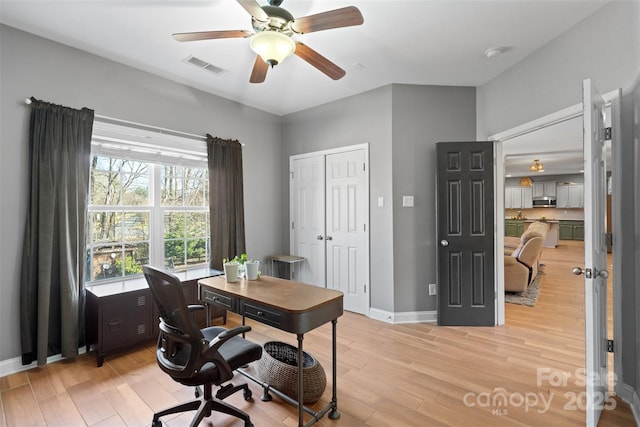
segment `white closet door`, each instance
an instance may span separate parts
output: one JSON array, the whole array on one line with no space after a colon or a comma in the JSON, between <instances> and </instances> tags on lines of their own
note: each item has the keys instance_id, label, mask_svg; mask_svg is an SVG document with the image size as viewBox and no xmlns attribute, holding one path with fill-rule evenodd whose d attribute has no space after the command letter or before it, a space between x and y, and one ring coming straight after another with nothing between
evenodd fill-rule
<instances>
[{"instance_id":1,"label":"white closet door","mask_svg":"<svg viewBox=\"0 0 640 427\"><path fill-rule=\"evenodd\" d=\"M369 300L368 277L368 192L366 174L366 162L364 149L326 155L326 221L327 287L344 292L344 308L349 311L368 314Z\"/></svg>"},{"instance_id":2,"label":"white closet door","mask_svg":"<svg viewBox=\"0 0 640 427\"><path fill-rule=\"evenodd\" d=\"M301 256L305 258L303 265L298 271L297 281L315 285L325 287L325 244L324 240L325 234L325 155L299 158L294 159L292 163L291 188L291 247L292 255Z\"/></svg>"}]
</instances>

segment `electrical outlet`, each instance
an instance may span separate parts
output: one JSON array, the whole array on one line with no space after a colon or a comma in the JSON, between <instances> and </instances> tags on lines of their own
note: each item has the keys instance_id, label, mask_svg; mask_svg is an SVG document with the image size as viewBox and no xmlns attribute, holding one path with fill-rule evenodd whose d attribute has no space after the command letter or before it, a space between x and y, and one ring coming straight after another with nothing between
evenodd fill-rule
<instances>
[{"instance_id":1,"label":"electrical outlet","mask_svg":"<svg viewBox=\"0 0 640 427\"><path fill-rule=\"evenodd\" d=\"M437 291L437 287L436 284L429 284L429 295L436 295Z\"/></svg>"}]
</instances>

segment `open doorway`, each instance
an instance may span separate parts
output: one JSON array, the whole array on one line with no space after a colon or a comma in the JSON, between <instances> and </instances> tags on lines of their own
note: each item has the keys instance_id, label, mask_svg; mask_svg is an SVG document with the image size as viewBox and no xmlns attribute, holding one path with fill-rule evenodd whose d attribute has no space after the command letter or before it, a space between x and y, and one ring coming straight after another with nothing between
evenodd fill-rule
<instances>
[{"instance_id":1,"label":"open doorway","mask_svg":"<svg viewBox=\"0 0 640 427\"><path fill-rule=\"evenodd\" d=\"M496 194L501 194L513 180L512 171L514 167L523 169L521 176L534 174L524 167L537 159L543 164L545 171L558 174L562 170L562 174L575 172L576 176L582 171L575 166L571 171L572 156L579 160L578 166L582 161L582 105L577 105L490 137L497 142L497 185ZM609 291L613 296L609 303L609 337L618 336L620 321L619 311L615 311L620 293L616 291L620 285L617 265L616 248L614 244L609 257L608 267L613 270L609 280ZM620 217L620 205L615 203L615 183L620 161L616 156L615 142L612 150L610 144L607 159L607 174L609 178L609 195L612 202L612 210L607 211L609 230L616 227L615 219ZM563 134L563 128L570 128L572 123L579 125L574 127L573 133L576 137L573 142L553 135L554 131ZM502 250L505 228L504 224L497 224L496 255ZM509 319L505 319L504 302L498 305L497 319L499 324L509 323ZM497 270L498 294L504 293L504 272ZM609 363L617 372L619 365L619 354L615 354ZM502 200L497 205L498 211L509 212ZM554 207L557 217L571 213ZM527 212L537 212L531 219L539 219L543 211L534 209ZM614 99L620 94L616 91L604 96L609 100ZM547 166L553 165L554 161L564 162L563 169ZM570 279L571 267L566 264L566 277ZM574 291L584 294L584 287L576 286ZM553 257L553 261L561 261L562 257ZM577 264L584 266L584 257L581 257L583 264ZM611 117L608 110L607 121ZM545 145L552 144L549 149ZM610 121L606 126L611 126Z\"/></svg>"}]
</instances>

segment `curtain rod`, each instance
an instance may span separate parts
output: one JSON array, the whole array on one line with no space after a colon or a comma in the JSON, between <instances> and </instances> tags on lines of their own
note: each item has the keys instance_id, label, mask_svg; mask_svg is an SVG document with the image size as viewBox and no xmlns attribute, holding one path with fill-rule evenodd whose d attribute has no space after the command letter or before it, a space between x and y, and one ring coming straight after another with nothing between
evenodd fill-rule
<instances>
[{"instance_id":1,"label":"curtain rod","mask_svg":"<svg viewBox=\"0 0 640 427\"><path fill-rule=\"evenodd\" d=\"M200 135L193 134L154 126L110 117L96 114L94 114L94 118L97 118L104 122L121 123L136 127L145 130L151 130L155 131L159 133L170 134L172 135L186 137L199 140L206 142L207 138ZM31 98L25 98L25 104L30 105L32 102ZM245 143L241 143L241 147L245 147Z\"/></svg>"}]
</instances>

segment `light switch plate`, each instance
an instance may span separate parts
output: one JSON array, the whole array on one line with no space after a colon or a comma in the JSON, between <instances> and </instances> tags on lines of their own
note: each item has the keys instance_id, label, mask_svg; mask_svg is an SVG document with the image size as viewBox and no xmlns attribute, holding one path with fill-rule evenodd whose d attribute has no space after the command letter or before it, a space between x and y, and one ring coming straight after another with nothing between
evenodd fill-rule
<instances>
[{"instance_id":1,"label":"light switch plate","mask_svg":"<svg viewBox=\"0 0 640 427\"><path fill-rule=\"evenodd\" d=\"M414 205L414 197L412 196L403 196L402 203L403 201L403 207L413 207Z\"/></svg>"},{"instance_id":2,"label":"light switch plate","mask_svg":"<svg viewBox=\"0 0 640 427\"><path fill-rule=\"evenodd\" d=\"M377 199L377 206L379 207L383 207L384 205L384 198L383 196L379 196Z\"/></svg>"}]
</instances>

